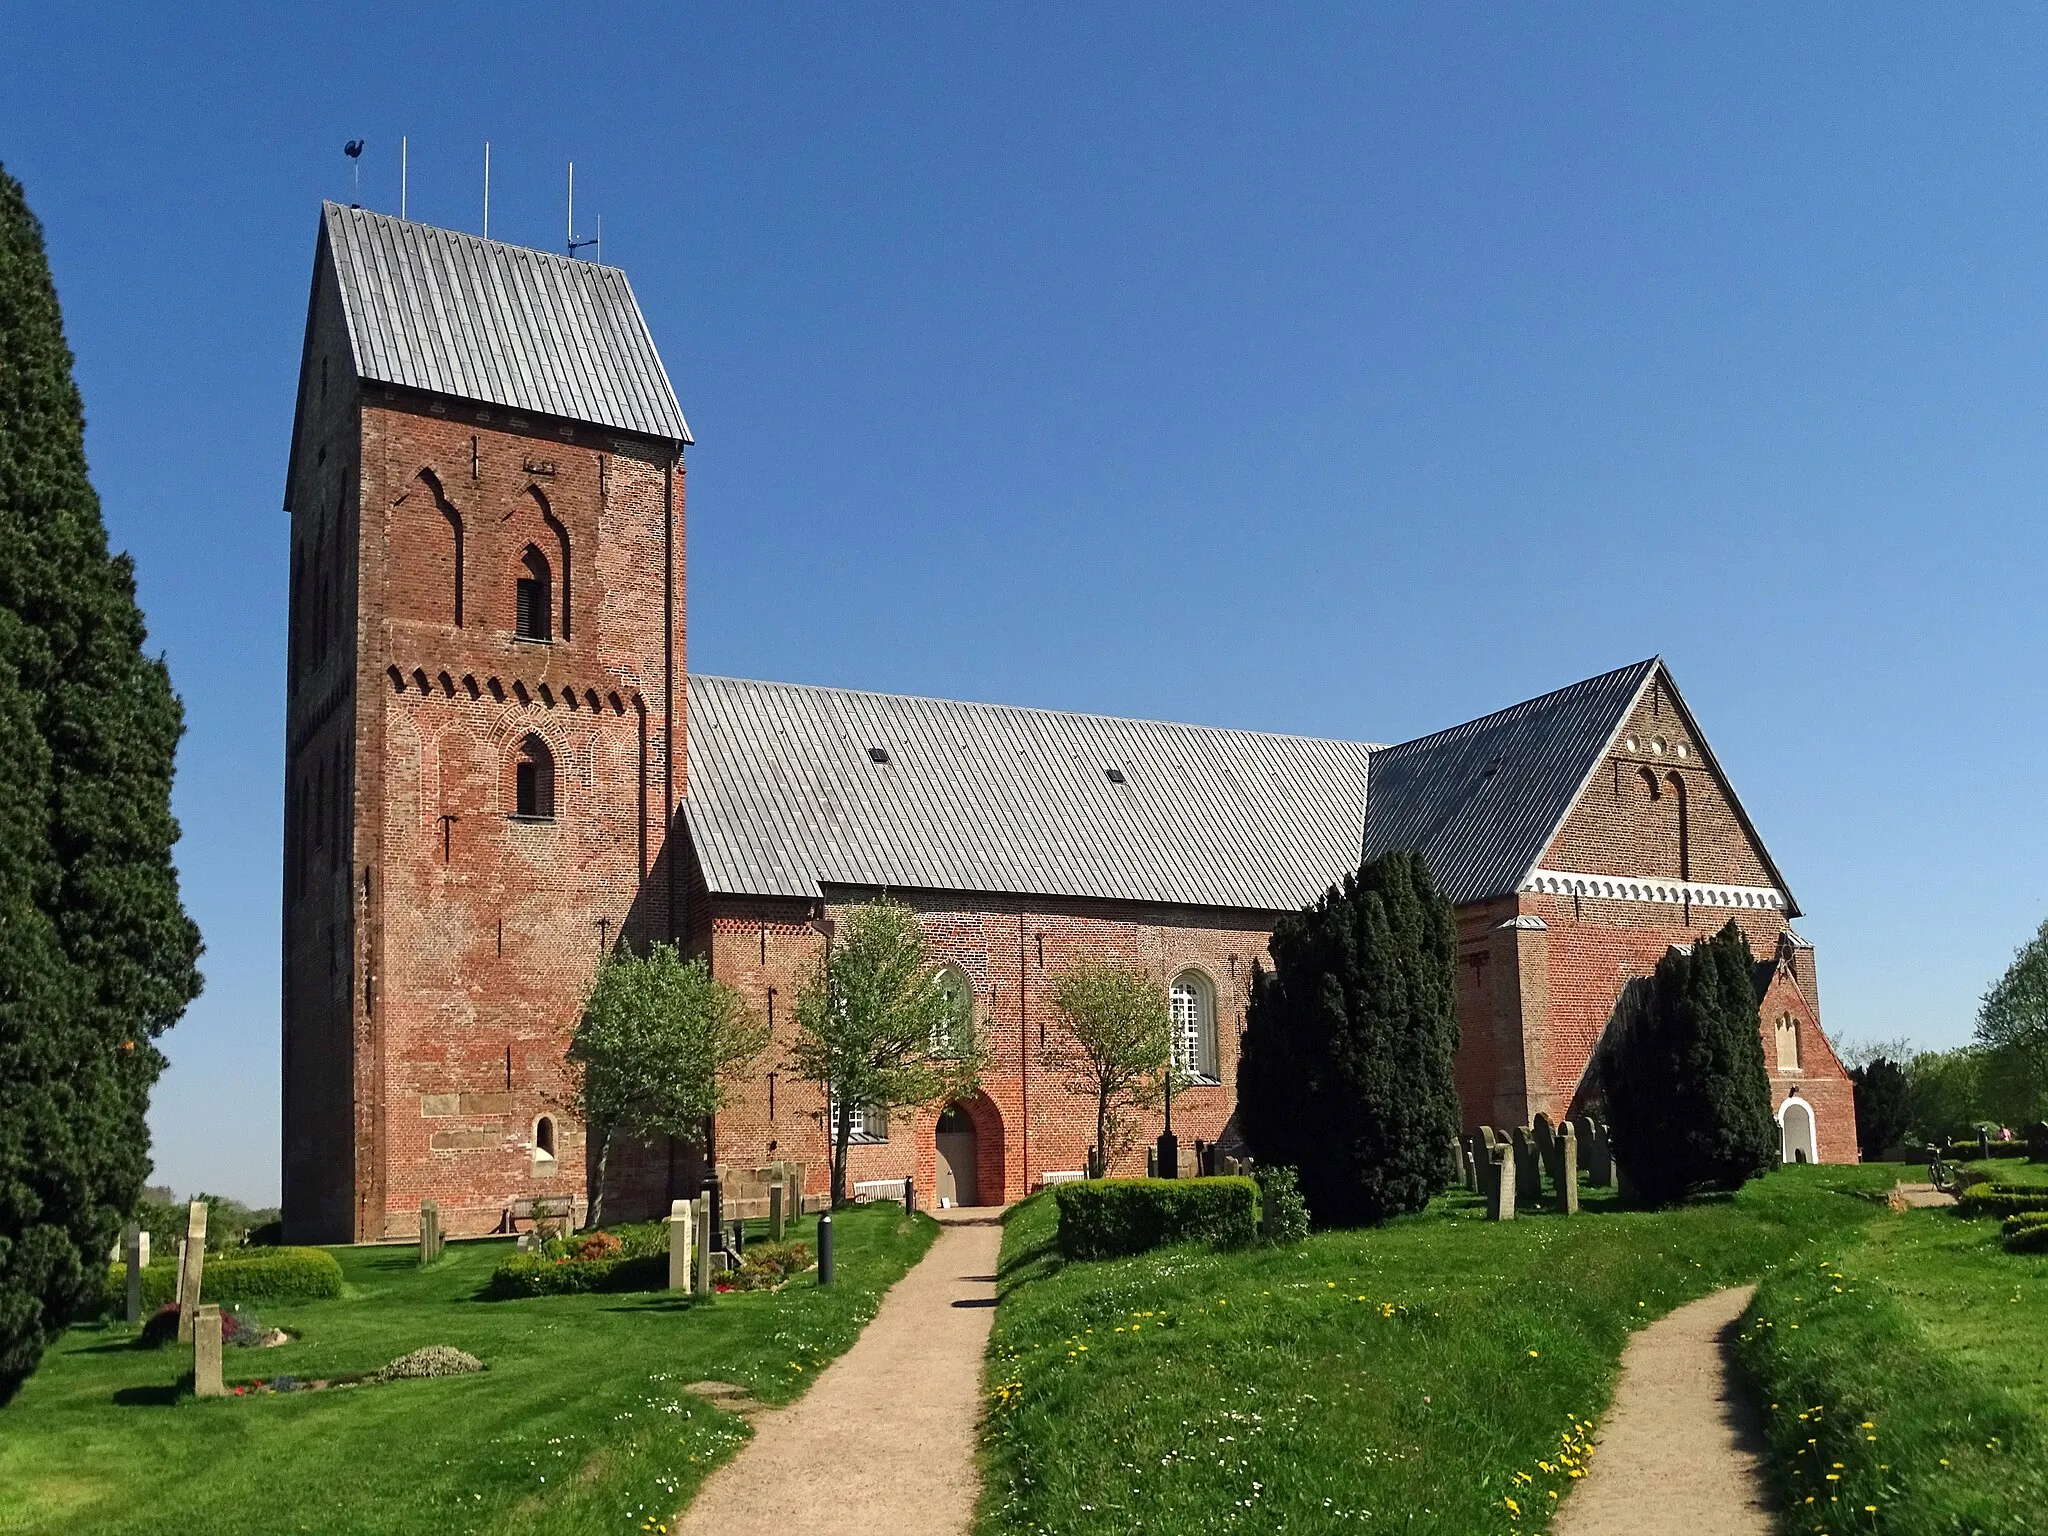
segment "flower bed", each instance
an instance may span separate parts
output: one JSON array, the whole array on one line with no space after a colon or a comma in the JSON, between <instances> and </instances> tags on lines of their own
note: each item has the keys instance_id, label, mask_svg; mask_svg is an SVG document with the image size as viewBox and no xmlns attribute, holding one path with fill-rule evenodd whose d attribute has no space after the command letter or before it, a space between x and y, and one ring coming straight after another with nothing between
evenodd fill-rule
<instances>
[{"instance_id":1,"label":"flower bed","mask_svg":"<svg viewBox=\"0 0 2048 1536\"><path fill-rule=\"evenodd\" d=\"M716 1288L721 1291L776 1290L793 1276L810 1268L813 1261L808 1245L798 1242L770 1242L756 1243L745 1250L741 1266L718 1280Z\"/></svg>"}]
</instances>

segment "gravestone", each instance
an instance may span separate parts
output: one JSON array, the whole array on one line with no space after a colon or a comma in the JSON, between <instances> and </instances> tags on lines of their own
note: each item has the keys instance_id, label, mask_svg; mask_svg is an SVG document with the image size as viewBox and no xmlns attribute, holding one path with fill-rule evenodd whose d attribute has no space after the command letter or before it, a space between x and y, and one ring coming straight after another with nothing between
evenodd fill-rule
<instances>
[{"instance_id":1,"label":"gravestone","mask_svg":"<svg viewBox=\"0 0 2048 1536\"><path fill-rule=\"evenodd\" d=\"M1147 1160L1146 1177L1150 1179L1159 1177L1158 1149L1156 1145L1147 1147Z\"/></svg>"},{"instance_id":2,"label":"gravestone","mask_svg":"<svg viewBox=\"0 0 2048 1536\"><path fill-rule=\"evenodd\" d=\"M2029 1160L2039 1162L2048 1161L2048 1122L2036 1121L2028 1127L2026 1133Z\"/></svg>"},{"instance_id":3,"label":"gravestone","mask_svg":"<svg viewBox=\"0 0 2048 1536\"><path fill-rule=\"evenodd\" d=\"M698 1297L708 1300L713 1295L712 1277L712 1249L710 1219L710 1200L708 1194L698 1196L694 1218L694 1228L698 1235L694 1245L695 1258L693 1292Z\"/></svg>"},{"instance_id":4,"label":"gravestone","mask_svg":"<svg viewBox=\"0 0 2048 1536\"><path fill-rule=\"evenodd\" d=\"M779 1181L769 1187L769 1224L770 1240L780 1243L786 1239L786 1224L785 1185Z\"/></svg>"},{"instance_id":5,"label":"gravestone","mask_svg":"<svg viewBox=\"0 0 2048 1536\"><path fill-rule=\"evenodd\" d=\"M1497 1167L1493 1154L1497 1144L1490 1127L1482 1127L1478 1140L1475 1172L1477 1180L1477 1191L1484 1201L1491 1202L1494 1197Z\"/></svg>"},{"instance_id":6,"label":"gravestone","mask_svg":"<svg viewBox=\"0 0 2048 1536\"><path fill-rule=\"evenodd\" d=\"M222 1331L220 1307L210 1304L196 1308L193 1327L194 1357L194 1390L197 1397L222 1397L227 1395L222 1375Z\"/></svg>"},{"instance_id":7,"label":"gravestone","mask_svg":"<svg viewBox=\"0 0 2048 1536\"><path fill-rule=\"evenodd\" d=\"M1532 1202L1542 1194L1540 1163L1534 1140L1527 1127L1516 1127L1513 1131L1513 1151L1516 1168L1517 1193L1520 1197Z\"/></svg>"},{"instance_id":8,"label":"gravestone","mask_svg":"<svg viewBox=\"0 0 2048 1536\"><path fill-rule=\"evenodd\" d=\"M193 1200L188 1207L187 1235L181 1247L181 1283L179 1293L179 1343L190 1343L193 1338L193 1319L201 1296L208 1208L204 1202Z\"/></svg>"},{"instance_id":9,"label":"gravestone","mask_svg":"<svg viewBox=\"0 0 2048 1536\"><path fill-rule=\"evenodd\" d=\"M1465 1179L1464 1157L1462 1143L1458 1137L1452 1135L1448 1143L1447 1154L1448 1186L1456 1186L1462 1184Z\"/></svg>"},{"instance_id":10,"label":"gravestone","mask_svg":"<svg viewBox=\"0 0 2048 1536\"><path fill-rule=\"evenodd\" d=\"M129 1223L124 1230L123 1248L126 1271L125 1321L132 1326L141 1321L142 1271L147 1261L144 1255L143 1234L135 1223Z\"/></svg>"},{"instance_id":11,"label":"gravestone","mask_svg":"<svg viewBox=\"0 0 2048 1536\"><path fill-rule=\"evenodd\" d=\"M430 1198L420 1200L418 1224L419 1238L418 1266L424 1268L437 1261L442 1254L443 1244L438 1218L438 1206L436 1201Z\"/></svg>"},{"instance_id":12,"label":"gravestone","mask_svg":"<svg viewBox=\"0 0 2048 1536\"><path fill-rule=\"evenodd\" d=\"M1589 1180L1594 1187L1603 1189L1613 1187L1615 1172L1609 1129L1604 1123L1593 1122L1590 1140L1588 1166Z\"/></svg>"},{"instance_id":13,"label":"gravestone","mask_svg":"<svg viewBox=\"0 0 2048 1536\"><path fill-rule=\"evenodd\" d=\"M1489 1190L1487 1220L1502 1221L1514 1218L1516 1211L1517 1177L1516 1159L1513 1149L1505 1144L1497 1144L1490 1155Z\"/></svg>"},{"instance_id":14,"label":"gravestone","mask_svg":"<svg viewBox=\"0 0 2048 1536\"><path fill-rule=\"evenodd\" d=\"M669 1254L667 1288L672 1291L686 1291L690 1289L692 1252L692 1206L688 1200L673 1200L668 1220Z\"/></svg>"},{"instance_id":15,"label":"gravestone","mask_svg":"<svg viewBox=\"0 0 2048 1536\"><path fill-rule=\"evenodd\" d=\"M174 1301L182 1306L184 1295L186 1240L182 1237L177 1240L176 1268L174 1278Z\"/></svg>"},{"instance_id":16,"label":"gravestone","mask_svg":"<svg viewBox=\"0 0 2048 1536\"><path fill-rule=\"evenodd\" d=\"M1547 1172L1551 1166L1555 1140L1555 1130L1547 1113L1540 1112L1533 1117L1531 1132L1532 1138L1542 1159Z\"/></svg>"},{"instance_id":17,"label":"gravestone","mask_svg":"<svg viewBox=\"0 0 2048 1536\"><path fill-rule=\"evenodd\" d=\"M1579 1207L1577 1136L1573 1125L1567 1120L1561 1127L1556 1139L1556 1180L1559 1210L1566 1215L1577 1214Z\"/></svg>"},{"instance_id":18,"label":"gravestone","mask_svg":"<svg viewBox=\"0 0 2048 1536\"><path fill-rule=\"evenodd\" d=\"M1483 1184L1480 1169L1480 1144L1477 1137L1468 1134L1463 1139L1464 1186L1468 1192L1478 1193Z\"/></svg>"}]
</instances>

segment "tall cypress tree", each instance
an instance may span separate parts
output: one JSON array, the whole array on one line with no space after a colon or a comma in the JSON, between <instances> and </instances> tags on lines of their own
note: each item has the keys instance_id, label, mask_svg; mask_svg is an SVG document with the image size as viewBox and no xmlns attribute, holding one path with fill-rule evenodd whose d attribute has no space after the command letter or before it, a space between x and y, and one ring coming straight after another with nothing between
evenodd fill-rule
<instances>
[{"instance_id":1,"label":"tall cypress tree","mask_svg":"<svg viewBox=\"0 0 2048 1536\"><path fill-rule=\"evenodd\" d=\"M50 1338L101 1285L106 1256L150 1169L144 1110L164 1059L152 1044L198 992L199 934L182 909L170 853L178 832L170 813L170 784L183 715L162 661L147 658L130 560L111 554L85 462L82 409L39 226L18 183L0 168L0 1213L0 1402L33 1370Z\"/></svg>"},{"instance_id":2,"label":"tall cypress tree","mask_svg":"<svg viewBox=\"0 0 2048 1536\"><path fill-rule=\"evenodd\" d=\"M1686 950L1672 948L1661 960L1631 1015L1621 1020L1602 1050L1600 1071L1608 1102L1613 1145L1634 1196L1643 1203L1662 1206L1701 1192L1733 1189L1779 1162L1779 1143L1761 1037L1755 961L1743 931L1731 920L1717 935Z\"/></svg>"},{"instance_id":3,"label":"tall cypress tree","mask_svg":"<svg viewBox=\"0 0 2048 1536\"><path fill-rule=\"evenodd\" d=\"M1455 1008L1456 921L1418 854L1396 851L1368 864L1305 910L1279 921L1270 946L1274 971L1255 970L1239 1074L1239 1124L1252 1151L1261 1161L1295 1166L1310 1212L1321 1225L1357 1225L1420 1208L1449 1181L1445 1146L1460 1122L1453 1072L1459 1036Z\"/></svg>"}]
</instances>

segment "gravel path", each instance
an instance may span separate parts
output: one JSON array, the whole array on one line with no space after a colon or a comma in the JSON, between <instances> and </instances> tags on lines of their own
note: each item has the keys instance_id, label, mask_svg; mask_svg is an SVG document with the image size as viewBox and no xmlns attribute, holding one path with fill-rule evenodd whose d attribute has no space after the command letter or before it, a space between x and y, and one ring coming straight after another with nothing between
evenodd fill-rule
<instances>
[{"instance_id":1,"label":"gravel path","mask_svg":"<svg viewBox=\"0 0 2048 1536\"><path fill-rule=\"evenodd\" d=\"M1729 1344L1753 1286L1726 1289L1680 1308L1636 1334L1626 1346L1615 1398L1598 1431L1589 1471L1565 1500L1552 1532L1558 1536L1769 1536L1775 1526L1762 1489L1759 1437L1752 1410L1735 1377Z\"/></svg>"},{"instance_id":2,"label":"gravel path","mask_svg":"<svg viewBox=\"0 0 2048 1536\"><path fill-rule=\"evenodd\" d=\"M984 1348L993 1322L1001 1211L985 1207L933 1212L946 1227L923 1260L888 1292L877 1315L851 1349L826 1369L803 1398L789 1408L757 1415L754 1440L707 1481L674 1530L681 1536L788 1536L821 1526L893 1536L962 1536L969 1530L979 1484L974 1458Z\"/></svg>"}]
</instances>

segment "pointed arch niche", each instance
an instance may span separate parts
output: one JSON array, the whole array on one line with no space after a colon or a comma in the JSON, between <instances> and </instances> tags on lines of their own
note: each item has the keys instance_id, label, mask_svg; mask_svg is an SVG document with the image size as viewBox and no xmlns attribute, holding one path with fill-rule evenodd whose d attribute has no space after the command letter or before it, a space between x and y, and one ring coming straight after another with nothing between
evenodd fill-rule
<instances>
[{"instance_id":1,"label":"pointed arch niche","mask_svg":"<svg viewBox=\"0 0 2048 1536\"><path fill-rule=\"evenodd\" d=\"M569 641L572 637L572 551L567 531L539 486L528 485L507 519L514 547L519 551L512 576L516 585L515 632L519 638ZM527 584L535 580L545 584L545 593ZM539 601L543 606L529 610L528 601Z\"/></svg>"}]
</instances>

